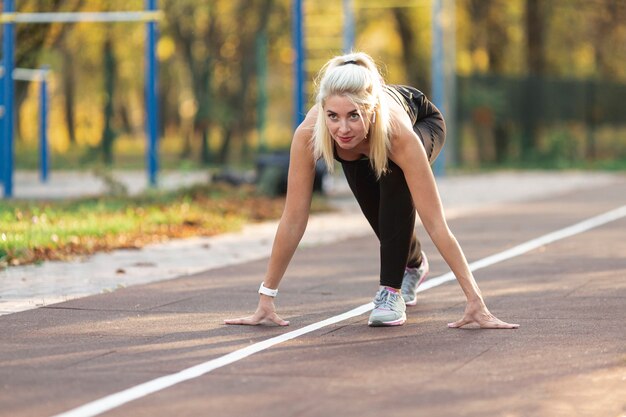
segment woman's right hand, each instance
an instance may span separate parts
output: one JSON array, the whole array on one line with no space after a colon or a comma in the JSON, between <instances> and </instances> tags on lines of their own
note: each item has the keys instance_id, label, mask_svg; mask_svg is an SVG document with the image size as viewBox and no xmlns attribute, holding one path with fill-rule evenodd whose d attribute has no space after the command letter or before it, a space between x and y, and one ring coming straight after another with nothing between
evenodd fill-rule
<instances>
[{"instance_id":1,"label":"woman's right hand","mask_svg":"<svg viewBox=\"0 0 626 417\"><path fill-rule=\"evenodd\" d=\"M271 324L273 323L280 326L285 326L289 325L289 321L286 321L277 315L275 307L273 302L273 298L264 295L260 295L259 304L254 314L250 316L241 318L224 320L224 324L241 325L248 325Z\"/></svg>"},{"instance_id":2,"label":"woman's right hand","mask_svg":"<svg viewBox=\"0 0 626 417\"><path fill-rule=\"evenodd\" d=\"M463 316L460 320L448 324L448 327L453 328L460 328L468 324L477 324L480 328L489 329L515 329L519 328L520 324L513 324L502 321L489 312L483 300L482 299L472 302L468 302Z\"/></svg>"}]
</instances>

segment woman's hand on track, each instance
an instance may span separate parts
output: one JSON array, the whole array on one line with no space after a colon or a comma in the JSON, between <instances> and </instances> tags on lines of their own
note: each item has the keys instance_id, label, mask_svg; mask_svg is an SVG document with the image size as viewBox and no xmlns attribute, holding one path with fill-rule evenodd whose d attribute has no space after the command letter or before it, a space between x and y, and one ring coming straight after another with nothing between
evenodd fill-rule
<instances>
[{"instance_id":1,"label":"woman's hand on track","mask_svg":"<svg viewBox=\"0 0 626 417\"><path fill-rule=\"evenodd\" d=\"M474 302L468 302L462 319L452 323L448 323L448 327L453 328L460 328L469 324L477 324L480 328L491 329L514 329L519 328L519 324L513 324L505 322L499 319L492 314L491 314L482 300Z\"/></svg>"},{"instance_id":2,"label":"woman's hand on track","mask_svg":"<svg viewBox=\"0 0 626 417\"><path fill-rule=\"evenodd\" d=\"M286 326L290 323L278 316L272 298L262 295L261 294L257 309L253 315L241 318L224 320L224 324L239 325L275 324L281 326Z\"/></svg>"}]
</instances>

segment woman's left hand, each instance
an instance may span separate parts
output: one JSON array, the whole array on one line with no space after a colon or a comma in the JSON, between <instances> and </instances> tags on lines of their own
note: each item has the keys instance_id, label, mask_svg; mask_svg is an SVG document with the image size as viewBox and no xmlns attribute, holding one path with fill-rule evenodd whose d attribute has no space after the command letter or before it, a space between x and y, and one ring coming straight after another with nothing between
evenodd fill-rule
<instances>
[{"instance_id":1,"label":"woman's left hand","mask_svg":"<svg viewBox=\"0 0 626 417\"><path fill-rule=\"evenodd\" d=\"M448 327L453 328L459 328L469 324L476 324L480 326L480 328L491 329L515 329L519 327L519 324L511 324L503 321L491 314L482 300L468 303L462 319L452 323L448 323Z\"/></svg>"}]
</instances>

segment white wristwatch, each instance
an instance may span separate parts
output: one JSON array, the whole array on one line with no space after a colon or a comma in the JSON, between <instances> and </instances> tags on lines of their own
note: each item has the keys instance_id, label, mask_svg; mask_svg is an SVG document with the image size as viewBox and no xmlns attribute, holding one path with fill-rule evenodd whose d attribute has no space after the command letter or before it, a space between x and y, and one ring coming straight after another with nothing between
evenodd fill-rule
<instances>
[{"instance_id":1,"label":"white wristwatch","mask_svg":"<svg viewBox=\"0 0 626 417\"><path fill-rule=\"evenodd\" d=\"M276 297L278 293L278 289L272 289L265 287L263 282L262 282L258 291L259 293L260 294L261 294L272 297Z\"/></svg>"}]
</instances>

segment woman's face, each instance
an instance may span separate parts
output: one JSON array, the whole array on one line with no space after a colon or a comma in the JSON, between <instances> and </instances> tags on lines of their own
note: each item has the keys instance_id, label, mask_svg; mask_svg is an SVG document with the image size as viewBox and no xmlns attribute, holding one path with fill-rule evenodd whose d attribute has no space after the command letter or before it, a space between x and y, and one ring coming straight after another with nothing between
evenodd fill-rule
<instances>
[{"instance_id":1,"label":"woman's face","mask_svg":"<svg viewBox=\"0 0 626 417\"><path fill-rule=\"evenodd\" d=\"M370 124L368 120L364 119L365 116L351 100L345 96L333 95L326 99L324 107L324 117L331 136L340 148L348 150L354 149L365 140Z\"/></svg>"}]
</instances>

